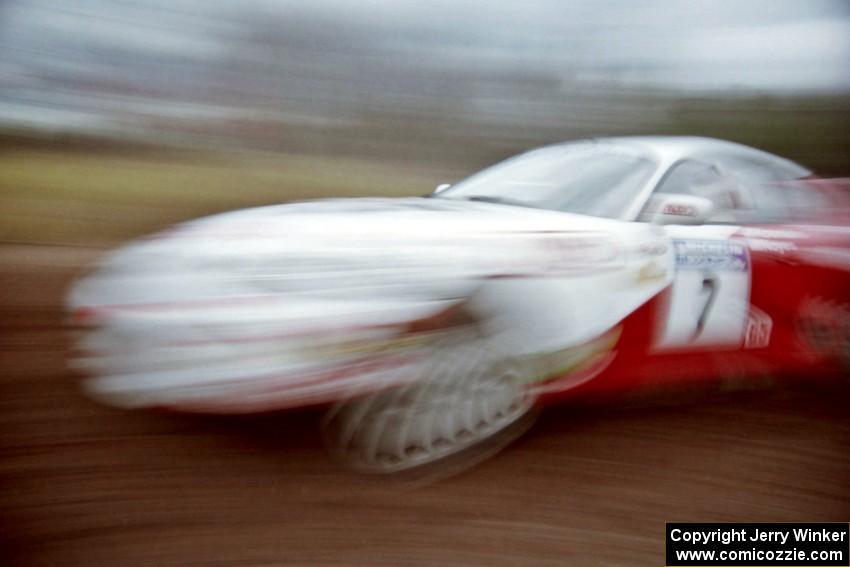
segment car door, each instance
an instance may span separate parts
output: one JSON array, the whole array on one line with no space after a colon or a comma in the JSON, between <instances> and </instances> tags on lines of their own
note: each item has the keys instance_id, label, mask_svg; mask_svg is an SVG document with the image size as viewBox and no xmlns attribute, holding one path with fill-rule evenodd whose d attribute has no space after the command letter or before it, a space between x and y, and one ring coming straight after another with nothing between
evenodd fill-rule
<instances>
[{"instance_id":1,"label":"car door","mask_svg":"<svg viewBox=\"0 0 850 567\"><path fill-rule=\"evenodd\" d=\"M670 290L669 301L652 343L654 352L684 350L737 350L759 337L750 337L750 328L759 315L750 305L752 263L748 246L734 236L740 227L732 223L734 210L749 207L745 188L734 178L711 162L689 159L674 164L658 184L654 193L695 195L712 201L714 212L709 223L697 226L671 224L664 227L671 240L675 255L675 276Z\"/></svg>"}]
</instances>

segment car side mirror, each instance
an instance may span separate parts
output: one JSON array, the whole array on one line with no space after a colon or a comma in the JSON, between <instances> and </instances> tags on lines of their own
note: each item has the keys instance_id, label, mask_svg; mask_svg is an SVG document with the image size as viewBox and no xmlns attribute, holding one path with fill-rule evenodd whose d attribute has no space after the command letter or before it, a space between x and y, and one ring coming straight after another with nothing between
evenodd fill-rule
<instances>
[{"instance_id":1,"label":"car side mirror","mask_svg":"<svg viewBox=\"0 0 850 567\"><path fill-rule=\"evenodd\" d=\"M711 216L714 208L712 201L706 198L691 195L664 193L657 193L651 196L641 219L659 225L675 224L680 225L700 225L706 223Z\"/></svg>"}]
</instances>

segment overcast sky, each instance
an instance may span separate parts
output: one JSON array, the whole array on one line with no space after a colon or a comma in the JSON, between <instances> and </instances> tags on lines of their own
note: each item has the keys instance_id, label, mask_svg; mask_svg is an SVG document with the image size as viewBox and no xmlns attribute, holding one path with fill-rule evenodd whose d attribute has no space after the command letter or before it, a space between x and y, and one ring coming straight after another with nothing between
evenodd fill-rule
<instances>
[{"instance_id":1,"label":"overcast sky","mask_svg":"<svg viewBox=\"0 0 850 567\"><path fill-rule=\"evenodd\" d=\"M59 113L79 95L78 84L102 83L107 90L134 83L136 89L175 93L189 86L221 79L221 60L238 61L236 46L255 45L258 34L276 45L275 56L295 60L299 78L312 89L311 75L337 68L336 81L347 81L350 73L377 73L375 62L393 62L410 73L539 72L571 84L614 85L719 92L850 92L850 3L846 0L722 0L695 2L663 0L526 0L511 2L472 0L403 1L399 0L109 0L0 0L0 118L26 113L34 103Z\"/></svg>"}]
</instances>

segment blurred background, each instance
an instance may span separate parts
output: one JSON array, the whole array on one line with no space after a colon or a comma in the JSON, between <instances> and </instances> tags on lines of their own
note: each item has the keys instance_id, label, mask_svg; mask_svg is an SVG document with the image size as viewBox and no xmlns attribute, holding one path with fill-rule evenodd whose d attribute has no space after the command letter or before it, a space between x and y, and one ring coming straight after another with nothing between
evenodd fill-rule
<instances>
[{"instance_id":1,"label":"blurred background","mask_svg":"<svg viewBox=\"0 0 850 567\"><path fill-rule=\"evenodd\" d=\"M581 137L629 134L694 134L727 138L784 155L827 175L847 173L850 145L850 5L845 0L787 1L763 0L692 3L533 0L507 3L472 1L397 2L390 0L244 1L6 0L0 3L0 177L3 240L90 243L123 239L178 219L208 211L312 196L368 194L418 194L532 146Z\"/></svg>"},{"instance_id":2,"label":"blurred background","mask_svg":"<svg viewBox=\"0 0 850 567\"><path fill-rule=\"evenodd\" d=\"M104 249L182 220L227 209L323 196L418 195L529 147L581 137L635 134L689 134L721 137L772 151L831 176L850 174L850 4L845 0L719 0L703 2L575 0L469 1L319 0L0 0L0 563L12 565L366 564L457 563L498 564L661 565L664 521L846 521L850 516L850 425L845 392L824 394L809 387L763 390L699 404L633 409L573 408L544 420L513 448L467 474L418 490L357 478L340 471L322 454L312 415L213 420L115 412L85 401L65 367L62 298L69 280Z\"/></svg>"}]
</instances>

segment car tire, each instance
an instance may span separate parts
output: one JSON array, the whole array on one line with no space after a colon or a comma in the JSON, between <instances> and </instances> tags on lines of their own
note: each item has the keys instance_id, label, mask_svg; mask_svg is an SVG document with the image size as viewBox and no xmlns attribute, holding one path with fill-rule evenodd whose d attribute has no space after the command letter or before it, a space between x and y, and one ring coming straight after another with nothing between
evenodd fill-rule
<instances>
[{"instance_id":1,"label":"car tire","mask_svg":"<svg viewBox=\"0 0 850 567\"><path fill-rule=\"evenodd\" d=\"M431 351L416 380L393 389L336 403L327 413L323 425L324 438L329 449L351 468L368 473L395 473L451 460L454 472L459 470L458 463L474 464L505 446L531 426L536 412L536 391L529 384L536 374L530 359L504 354L511 351L498 340L482 335L479 327L473 325L446 333L429 347Z\"/></svg>"}]
</instances>

